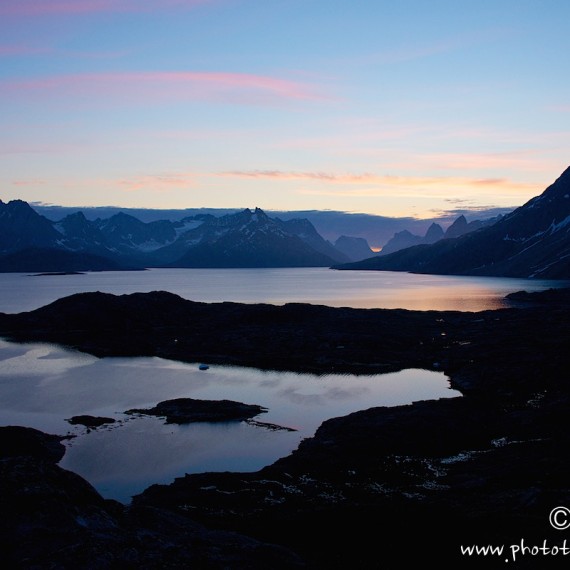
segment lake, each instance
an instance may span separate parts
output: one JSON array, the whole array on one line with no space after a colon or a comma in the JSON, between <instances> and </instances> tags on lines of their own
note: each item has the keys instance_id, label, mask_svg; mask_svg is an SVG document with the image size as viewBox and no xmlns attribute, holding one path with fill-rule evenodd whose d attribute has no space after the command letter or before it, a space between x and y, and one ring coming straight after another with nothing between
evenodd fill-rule
<instances>
[{"instance_id":1,"label":"lake","mask_svg":"<svg viewBox=\"0 0 570 570\"><path fill-rule=\"evenodd\" d=\"M197 365L174 362L157 358L98 358L47 344L18 344L0 341L0 417L2 425L22 425L57 434L74 434L78 436L66 443L68 449L60 465L81 475L93 484L103 496L125 502L152 483L167 483L184 474L208 471L254 471L288 454L297 447L302 438L311 436L324 420L371 407L407 404L418 400L457 396L458 392L450 389L447 377L443 373L416 369L381 375L316 375L266 371L236 367L212 366L206 371L199 370ZM129 408L148 408L163 400L179 397L235 400L267 407L269 412L256 416L256 420L290 428L297 431L273 430L241 422L213 423L197 423L186 425L165 424L161 418L123 414ZM116 424L94 430L69 424L65 419L82 414L110 417L117 420Z\"/></svg>"},{"instance_id":2,"label":"lake","mask_svg":"<svg viewBox=\"0 0 570 570\"><path fill-rule=\"evenodd\" d=\"M126 502L152 483L168 483L182 474L209 471L254 471L293 451L304 437L310 437L324 420L375 406L389 406L460 395L449 388L448 378L440 372L413 369L391 374L366 376L301 374L219 366L201 372L197 364L186 364L155 358L98 358L47 344L16 344L0 340L0 425L26 425L51 433L77 435L66 443L67 451L60 465L87 478L103 496ZM191 300L209 302L225 301L278 303L297 302L366 308L442 309L476 311L510 306L504 297L507 293L523 289L532 291L569 285L561 281L436 276L386 272L342 272L319 268L297 269L157 269L135 272L113 272L58 276L32 276L25 274L0 274L0 311L12 313L31 310L64 296L83 291L102 291L116 294L166 290ZM150 407L163 400L181 397L236 400L269 408L255 420L295 429L297 431L272 430L242 422L179 425L165 424L163 419L124 415L125 409ZM91 430L69 424L65 419L82 414L109 416L118 421L108 427Z\"/></svg>"},{"instance_id":3,"label":"lake","mask_svg":"<svg viewBox=\"0 0 570 570\"><path fill-rule=\"evenodd\" d=\"M99 291L120 294L166 290L190 300L208 302L231 301L249 303L263 303L282 304L289 302L302 302L334 306L349 306L359 308L401 308L423 310L445 310L478 311L510 306L504 297L508 293L520 290L534 291L570 285L570 281L554 281L505 278L420 275L400 272L354 271L337 271L326 268L287 268L283 269L152 269L144 271L114 272L96 272L77 275L39 276L17 273L0 273L0 312L12 313L31 310L73 293L92 291Z\"/></svg>"}]
</instances>

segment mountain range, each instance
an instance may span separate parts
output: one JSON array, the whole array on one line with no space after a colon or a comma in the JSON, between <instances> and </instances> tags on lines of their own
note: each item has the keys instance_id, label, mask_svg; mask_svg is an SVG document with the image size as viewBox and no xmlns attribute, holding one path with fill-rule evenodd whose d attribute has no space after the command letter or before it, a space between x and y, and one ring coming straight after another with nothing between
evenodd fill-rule
<instances>
[{"instance_id":1,"label":"mountain range","mask_svg":"<svg viewBox=\"0 0 570 570\"><path fill-rule=\"evenodd\" d=\"M570 279L570 168L567 168L558 179L542 193L489 226L485 226L460 237L440 240L430 245L417 245L382 256L375 256L359 262L332 266L337 269L404 271L417 273L519 277L550 279Z\"/></svg>"},{"instance_id":2,"label":"mountain range","mask_svg":"<svg viewBox=\"0 0 570 570\"><path fill-rule=\"evenodd\" d=\"M208 213L201 213L176 220L143 221L129 214L118 212L108 218L89 219L79 210L58 220L48 219L22 200L0 202L0 272L57 272L134 269L153 267L222 268L243 267L330 267L337 269L404 271L417 273L570 279L570 167L560 177L541 194L508 214L481 221L469 222L461 215L445 230L433 222L423 237L404 231L396 232L379 254L374 253L366 240L360 237L342 235L333 243L322 236L308 219L270 217L261 209L247 209L218 216Z\"/></svg>"},{"instance_id":3,"label":"mountain range","mask_svg":"<svg viewBox=\"0 0 570 570\"><path fill-rule=\"evenodd\" d=\"M432 223L436 223L445 229L455 222L459 216L464 215L471 221L475 216L480 220L485 220L509 213L515 208L486 208L474 210L455 209L440 213L433 218L392 217L375 214L350 211L320 210L272 210L263 208L268 216L286 221L293 219L307 219L324 239L334 243L341 236L364 238L373 250L381 248L398 232L406 230L415 235L424 235ZM234 214L244 210L246 206L231 208L199 208L169 209L129 208L94 206L79 207L50 205L42 202L30 202L30 206L38 213L53 221L58 221L71 214L82 212L88 220L107 219L118 213L130 215L145 223L164 220L179 221L185 218L208 214L218 217L229 214Z\"/></svg>"},{"instance_id":4,"label":"mountain range","mask_svg":"<svg viewBox=\"0 0 570 570\"><path fill-rule=\"evenodd\" d=\"M138 269L150 267L295 267L318 266L328 267L333 264L358 260L374 254L365 241L347 237L345 241L357 243L359 254L354 254L355 248L338 248L319 234L307 219L284 220L269 217L259 208L219 216L200 214L176 221L164 220L144 222L130 215L120 212L106 219L88 220L82 212L75 212L58 221L51 220L39 214L25 201L15 200L7 203L0 202L0 271L48 272L99 270Z\"/></svg>"},{"instance_id":5,"label":"mountain range","mask_svg":"<svg viewBox=\"0 0 570 570\"><path fill-rule=\"evenodd\" d=\"M384 245L379 253L381 256L417 245L426 244L430 245L442 239L446 239L458 237L496 223L502 216L500 215L496 217L483 220L475 220L468 222L464 215L460 215L445 231L438 223L432 223L427 230L423 237L413 234L407 230L403 230L394 234L394 236Z\"/></svg>"}]
</instances>

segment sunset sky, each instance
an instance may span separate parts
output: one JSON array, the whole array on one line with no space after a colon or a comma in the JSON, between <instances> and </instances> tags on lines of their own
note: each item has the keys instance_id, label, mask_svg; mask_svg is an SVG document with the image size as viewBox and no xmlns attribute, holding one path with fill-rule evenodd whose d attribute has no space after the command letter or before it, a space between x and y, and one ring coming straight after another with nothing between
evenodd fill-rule
<instances>
[{"instance_id":1,"label":"sunset sky","mask_svg":"<svg viewBox=\"0 0 570 570\"><path fill-rule=\"evenodd\" d=\"M0 0L0 198L73 206L103 206L166 208L225 207L259 207L270 210L336 210L396 216L433 217L452 208L517 207L544 190L570 163L570 33L570 2L564 0L46 0Z\"/></svg>"}]
</instances>

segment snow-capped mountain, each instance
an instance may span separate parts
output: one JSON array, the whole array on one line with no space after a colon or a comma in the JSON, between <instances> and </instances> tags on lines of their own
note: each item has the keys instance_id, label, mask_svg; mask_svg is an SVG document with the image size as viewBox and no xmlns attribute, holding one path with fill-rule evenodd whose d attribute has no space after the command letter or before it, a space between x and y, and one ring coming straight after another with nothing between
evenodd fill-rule
<instances>
[{"instance_id":1,"label":"snow-capped mountain","mask_svg":"<svg viewBox=\"0 0 570 570\"><path fill-rule=\"evenodd\" d=\"M35 212L25 201L14 201L7 204L0 202L0 271L60 271L96 269L116 269L122 267L264 267L327 266L349 260L346 256L318 234L312 224L306 220L281 220L268 217L261 209L243 211L218 217L201 214L174 222L166 220L145 223L130 215L119 213L107 219L90 221L80 212L69 215L57 222L51 221Z\"/></svg>"},{"instance_id":2,"label":"snow-capped mountain","mask_svg":"<svg viewBox=\"0 0 570 570\"><path fill-rule=\"evenodd\" d=\"M570 167L560 177L541 194L491 225L454 239L443 239L432 245L419 245L384 256L335 267L341 269L364 269L406 271L421 273L526 277L553 279L570 278Z\"/></svg>"}]
</instances>

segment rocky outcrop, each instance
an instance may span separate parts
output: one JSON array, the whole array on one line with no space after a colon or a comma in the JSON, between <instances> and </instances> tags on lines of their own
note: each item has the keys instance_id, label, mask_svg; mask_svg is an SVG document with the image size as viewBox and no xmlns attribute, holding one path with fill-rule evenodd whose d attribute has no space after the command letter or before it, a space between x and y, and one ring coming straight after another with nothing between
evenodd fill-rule
<instances>
[{"instance_id":1,"label":"rocky outcrop","mask_svg":"<svg viewBox=\"0 0 570 570\"><path fill-rule=\"evenodd\" d=\"M229 568L264 570L268 568L287 569L304 568L302 561L287 549L269 544L235 533L209 529L183 515L155 507L138 506L130 508L102 498L87 482L77 475L58 467L56 463L65 452L58 436L47 435L32 429L14 426L0 428L0 507L2 514L0 522L0 544L4 566L9 568L60 569L79 570L111 568L209 568L221 570Z\"/></svg>"},{"instance_id":2,"label":"rocky outcrop","mask_svg":"<svg viewBox=\"0 0 570 570\"><path fill-rule=\"evenodd\" d=\"M267 409L258 405L246 404L229 400L201 400L189 398L179 398L161 402L152 408L144 409L131 409L124 412L128 414L138 414L162 417L166 418L166 423L183 424L197 422L222 422L247 420L267 411Z\"/></svg>"},{"instance_id":3,"label":"rocky outcrop","mask_svg":"<svg viewBox=\"0 0 570 570\"><path fill-rule=\"evenodd\" d=\"M77 415L79 416L74 416L66 420L69 423L73 425L82 425L89 428L95 428L100 427L104 425L112 424L116 422L116 420L112 418L96 416L86 415Z\"/></svg>"}]
</instances>

